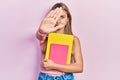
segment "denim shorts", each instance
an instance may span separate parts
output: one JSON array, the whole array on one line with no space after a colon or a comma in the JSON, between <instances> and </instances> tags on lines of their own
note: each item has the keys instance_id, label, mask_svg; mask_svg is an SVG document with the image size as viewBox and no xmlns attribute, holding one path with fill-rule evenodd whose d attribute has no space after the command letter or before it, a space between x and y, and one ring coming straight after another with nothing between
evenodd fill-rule
<instances>
[{"instance_id":1,"label":"denim shorts","mask_svg":"<svg viewBox=\"0 0 120 80\"><path fill-rule=\"evenodd\" d=\"M66 73L62 75L58 76L53 76L46 73L44 73L40 72L39 75L38 80L74 80L74 77L72 73Z\"/></svg>"}]
</instances>

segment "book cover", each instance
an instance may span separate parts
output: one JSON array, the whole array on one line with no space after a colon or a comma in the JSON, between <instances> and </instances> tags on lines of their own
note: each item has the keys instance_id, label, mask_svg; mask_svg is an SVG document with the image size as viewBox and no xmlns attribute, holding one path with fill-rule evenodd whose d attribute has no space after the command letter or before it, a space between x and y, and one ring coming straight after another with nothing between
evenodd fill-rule
<instances>
[{"instance_id":1,"label":"book cover","mask_svg":"<svg viewBox=\"0 0 120 80\"><path fill-rule=\"evenodd\" d=\"M71 55L73 43L73 39L74 39L73 35L64 34L56 33L50 33L48 36L47 46L46 51L45 59L49 59L55 62L55 63L62 64L70 64L71 59Z\"/></svg>"}]
</instances>

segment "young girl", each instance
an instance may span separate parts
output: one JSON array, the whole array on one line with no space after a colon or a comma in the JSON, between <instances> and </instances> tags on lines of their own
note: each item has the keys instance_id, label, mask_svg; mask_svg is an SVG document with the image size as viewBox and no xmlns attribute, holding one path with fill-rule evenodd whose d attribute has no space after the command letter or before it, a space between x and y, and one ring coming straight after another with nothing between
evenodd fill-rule
<instances>
[{"instance_id":1,"label":"young girl","mask_svg":"<svg viewBox=\"0 0 120 80\"><path fill-rule=\"evenodd\" d=\"M67 34L73 35L71 27L71 15L67 6L63 3L56 3L51 9L47 16L44 18L40 25L38 30L36 34L37 39L39 39L40 40L41 50L42 48L41 61L42 59L41 63L41 67L39 75L38 80L74 80L73 72L74 73L79 73L83 72L83 62L81 48L79 38L74 35L73 47L72 52L72 57L71 64L68 64L64 65L55 63L51 60L45 60L44 58L46 47L47 35L52 32L54 33Z\"/></svg>"}]
</instances>

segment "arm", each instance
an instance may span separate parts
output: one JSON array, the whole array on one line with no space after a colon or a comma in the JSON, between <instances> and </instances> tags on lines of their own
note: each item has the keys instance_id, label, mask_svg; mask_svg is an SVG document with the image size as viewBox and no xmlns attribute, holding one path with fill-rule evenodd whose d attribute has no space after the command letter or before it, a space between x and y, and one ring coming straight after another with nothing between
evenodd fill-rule
<instances>
[{"instance_id":1,"label":"arm","mask_svg":"<svg viewBox=\"0 0 120 80\"><path fill-rule=\"evenodd\" d=\"M78 38L76 36L74 40L73 51L74 63L66 65L63 65L55 64L54 68L61 71L66 72L82 72L83 70L83 62L81 49L80 42Z\"/></svg>"},{"instance_id":2,"label":"arm","mask_svg":"<svg viewBox=\"0 0 120 80\"><path fill-rule=\"evenodd\" d=\"M43 34L50 34L48 33L53 32L65 26L66 25L61 25L55 26L57 21L58 21L59 18L63 11L62 8L56 8L53 12L53 10L49 12L49 13L42 21L36 34L37 39L39 39L41 44L42 43L46 40L46 37L44 36L42 36L38 34L39 32L39 31Z\"/></svg>"},{"instance_id":3,"label":"arm","mask_svg":"<svg viewBox=\"0 0 120 80\"><path fill-rule=\"evenodd\" d=\"M73 72L71 73L79 72L83 72L83 62L81 48L79 39L78 39L76 36L74 40L73 51L74 63L65 65L57 64L53 62L50 60L47 61L47 60L43 62L43 67L44 67L49 70L50 69L54 69L65 72Z\"/></svg>"},{"instance_id":4,"label":"arm","mask_svg":"<svg viewBox=\"0 0 120 80\"><path fill-rule=\"evenodd\" d=\"M47 34L40 32L41 31L40 28L39 28L36 33L36 37L39 41L40 39L40 44L44 43L46 39L47 35ZM42 35L43 34L45 35Z\"/></svg>"}]
</instances>

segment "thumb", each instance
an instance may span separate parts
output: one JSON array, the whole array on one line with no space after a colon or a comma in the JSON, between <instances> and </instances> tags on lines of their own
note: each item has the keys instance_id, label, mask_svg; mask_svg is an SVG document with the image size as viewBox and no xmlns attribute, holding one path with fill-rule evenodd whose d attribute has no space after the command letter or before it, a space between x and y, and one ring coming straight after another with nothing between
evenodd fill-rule
<instances>
[{"instance_id":1,"label":"thumb","mask_svg":"<svg viewBox=\"0 0 120 80\"><path fill-rule=\"evenodd\" d=\"M49 60L45 59L42 61L46 62Z\"/></svg>"},{"instance_id":2,"label":"thumb","mask_svg":"<svg viewBox=\"0 0 120 80\"><path fill-rule=\"evenodd\" d=\"M66 25L61 24L63 25L59 25L55 27L55 31L64 27Z\"/></svg>"}]
</instances>

